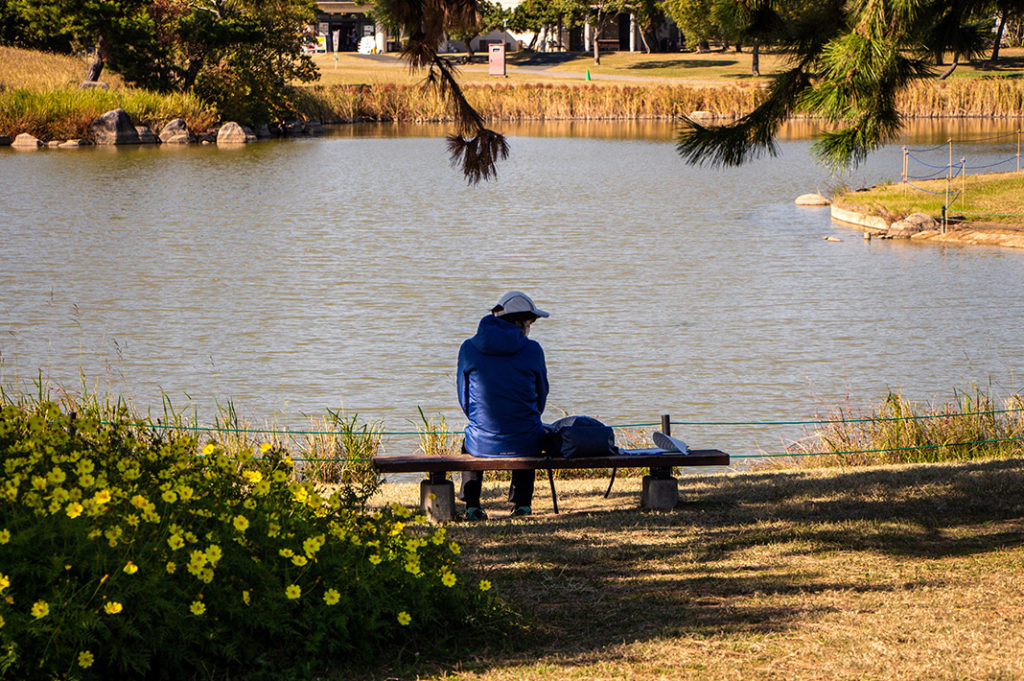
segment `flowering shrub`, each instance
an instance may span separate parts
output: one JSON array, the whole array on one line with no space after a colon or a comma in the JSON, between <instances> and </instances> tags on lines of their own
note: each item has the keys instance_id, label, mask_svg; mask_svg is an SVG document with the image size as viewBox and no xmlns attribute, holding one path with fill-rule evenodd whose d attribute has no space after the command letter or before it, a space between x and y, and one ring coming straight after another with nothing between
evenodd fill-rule
<instances>
[{"instance_id":1,"label":"flowering shrub","mask_svg":"<svg viewBox=\"0 0 1024 681\"><path fill-rule=\"evenodd\" d=\"M457 569L459 548L441 528L426 528L399 505L371 515L354 511L339 492L326 497L311 484L294 480L291 461L279 447L235 452L230 458L216 442L201 449L195 439L148 428L127 418L115 425L104 425L94 414L71 418L50 402L39 402L31 408L7 405L0 411L0 677L24 679L191 678L195 676L249 678L305 675L370 659L403 646L437 646L472 623L476 629L497 622L499 601L491 595L489 583L466 584Z\"/></svg>"}]
</instances>

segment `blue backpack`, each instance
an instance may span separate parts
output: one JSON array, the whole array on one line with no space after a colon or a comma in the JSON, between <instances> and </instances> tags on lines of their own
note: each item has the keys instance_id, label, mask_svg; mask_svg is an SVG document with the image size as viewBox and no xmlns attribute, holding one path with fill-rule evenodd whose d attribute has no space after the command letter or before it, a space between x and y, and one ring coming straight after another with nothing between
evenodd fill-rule
<instances>
[{"instance_id":1,"label":"blue backpack","mask_svg":"<svg viewBox=\"0 0 1024 681\"><path fill-rule=\"evenodd\" d=\"M591 417L581 415L562 418L547 426L548 433L545 451L551 458L569 458L611 456L620 453L614 443L614 433L612 428Z\"/></svg>"}]
</instances>

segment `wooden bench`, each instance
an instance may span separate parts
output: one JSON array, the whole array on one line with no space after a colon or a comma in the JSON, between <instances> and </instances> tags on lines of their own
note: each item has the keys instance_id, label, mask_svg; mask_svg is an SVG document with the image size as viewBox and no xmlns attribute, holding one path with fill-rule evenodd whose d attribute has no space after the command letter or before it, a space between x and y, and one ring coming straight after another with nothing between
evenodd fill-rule
<instances>
[{"instance_id":1,"label":"wooden bench","mask_svg":"<svg viewBox=\"0 0 1024 681\"><path fill-rule=\"evenodd\" d=\"M505 458L484 458L464 454L444 456L404 455L384 455L373 457L372 464L380 473L401 473L422 472L428 474L428 479L421 482L420 506L428 517L439 522L455 518L454 484L445 476L449 471L547 470L551 488L554 511L558 513L553 470L612 468L611 480L605 496L609 494L618 468L650 468L649 475L644 476L641 497L641 506L648 509L667 510L674 508L678 501L678 481L672 475L673 466L729 466L729 455L717 450L692 450L687 454L653 448L626 450L615 456L576 458L523 457Z\"/></svg>"}]
</instances>

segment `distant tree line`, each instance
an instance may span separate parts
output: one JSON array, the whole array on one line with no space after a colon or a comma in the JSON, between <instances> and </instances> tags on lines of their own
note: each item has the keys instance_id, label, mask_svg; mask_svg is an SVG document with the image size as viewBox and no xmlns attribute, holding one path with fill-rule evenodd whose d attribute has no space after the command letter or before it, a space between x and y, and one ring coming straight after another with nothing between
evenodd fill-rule
<instances>
[{"instance_id":1,"label":"distant tree line","mask_svg":"<svg viewBox=\"0 0 1024 681\"><path fill-rule=\"evenodd\" d=\"M222 113L251 122L266 122L288 108L289 83L314 81L320 75L310 58L302 51L306 28L315 21L316 5L312 0L0 0L0 40L7 44L62 53L89 53L94 56L84 80L96 82L107 68L120 73L125 82L158 91L191 91L217 106Z\"/></svg>"}]
</instances>

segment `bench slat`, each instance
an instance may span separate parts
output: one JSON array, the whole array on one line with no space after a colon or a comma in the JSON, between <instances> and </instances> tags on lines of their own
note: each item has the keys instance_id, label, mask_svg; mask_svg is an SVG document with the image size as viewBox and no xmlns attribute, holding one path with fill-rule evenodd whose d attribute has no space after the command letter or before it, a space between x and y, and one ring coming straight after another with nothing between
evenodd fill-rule
<instances>
[{"instance_id":1,"label":"bench slat","mask_svg":"<svg viewBox=\"0 0 1024 681\"><path fill-rule=\"evenodd\" d=\"M524 457L494 458L476 457L464 454L448 456L400 455L385 455L373 457L372 462L377 471L386 473L467 471L608 468L659 467L680 466L729 466L729 455L718 450L691 450L689 454L683 454L654 449L646 450L634 450L634 454L598 457L564 458Z\"/></svg>"}]
</instances>

